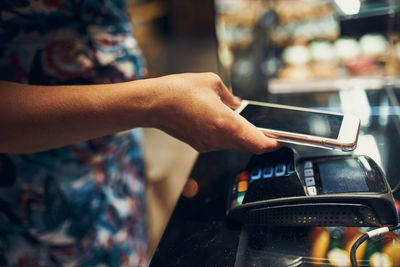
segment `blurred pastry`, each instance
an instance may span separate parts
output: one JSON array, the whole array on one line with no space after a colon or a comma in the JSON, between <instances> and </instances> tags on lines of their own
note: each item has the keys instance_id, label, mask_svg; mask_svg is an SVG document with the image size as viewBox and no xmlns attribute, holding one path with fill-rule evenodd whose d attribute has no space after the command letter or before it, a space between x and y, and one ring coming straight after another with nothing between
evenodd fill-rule
<instances>
[{"instance_id":1,"label":"blurred pastry","mask_svg":"<svg viewBox=\"0 0 400 267\"><path fill-rule=\"evenodd\" d=\"M334 47L333 46L330 42L322 41L313 41L309 46L309 51L310 49L311 56L314 61L333 62L337 59Z\"/></svg>"},{"instance_id":2,"label":"blurred pastry","mask_svg":"<svg viewBox=\"0 0 400 267\"><path fill-rule=\"evenodd\" d=\"M305 20L282 25L277 25L271 34L271 39L274 44L279 47L288 45L292 45L305 44L311 41L316 39L329 41L333 41L337 39L339 35L339 23L334 15L328 15L326 16L320 17L310 20Z\"/></svg>"},{"instance_id":3,"label":"blurred pastry","mask_svg":"<svg viewBox=\"0 0 400 267\"><path fill-rule=\"evenodd\" d=\"M291 65L303 65L309 62L311 58L311 56L309 50L306 46L289 46L284 49L282 54L282 58L285 63Z\"/></svg>"},{"instance_id":4,"label":"blurred pastry","mask_svg":"<svg viewBox=\"0 0 400 267\"><path fill-rule=\"evenodd\" d=\"M227 45L231 49L246 49L252 44L254 37L253 35L254 29L259 21L261 16L266 13L267 7L263 5L263 1L257 0L247 1L249 0L239 0L235 1L227 0L215 0L216 17L215 18L216 32L219 44Z\"/></svg>"},{"instance_id":5,"label":"blurred pastry","mask_svg":"<svg viewBox=\"0 0 400 267\"><path fill-rule=\"evenodd\" d=\"M334 45L336 54L340 60L345 61L347 61L358 57L361 53L359 44L356 39L352 38L348 38L344 37L345 38L339 38L339 39L335 41Z\"/></svg>"},{"instance_id":6,"label":"blurred pastry","mask_svg":"<svg viewBox=\"0 0 400 267\"><path fill-rule=\"evenodd\" d=\"M273 5L278 16L280 24L287 24L300 21L306 20L310 20L331 14L335 14L335 8L332 3L328 1L310 0L287 0L285 1L275 1Z\"/></svg>"},{"instance_id":7,"label":"blurred pastry","mask_svg":"<svg viewBox=\"0 0 400 267\"><path fill-rule=\"evenodd\" d=\"M280 47L292 45L306 44L315 39L331 41L336 40L338 37L340 32L339 23L334 5L330 1L310 0L287 0L283 1L272 1L271 9L276 13L278 23L271 33L270 37L274 45Z\"/></svg>"},{"instance_id":8,"label":"blurred pastry","mask_svg":"<svg viewBox=\"0 0 400 267\"><path fill-rule=\"evenodd\" d=\"M385 37L381 34L366 34L360 38L360 43L361 51L364 56L379 60L385 60L385 56L388 51L389 46L388 42Z\"/></svg>"},{"instance_id":9,"label":"blurred pastry","mask_svg":"<svg viewBox=\"0 0 400 267\"><path fill-rule=\"evenodd\" d=\"M332 78L337 76L338 74L338 65L333 62L321 61L319 62L314 62L311 66L311 70L313 74L313 77L318 78Z\"/></svg>"},{"instance_id":10,"label":"blurred pastry","mask_svg":"<svg viewBox=\"0 0 400 267\"><path fill-rule=\"evenodd\" d=\"M299 81L304 81L313 78L313 73L310 68L309 66L303 65L290 65L290 66L283 67L279 73L279 77L283 79L287 79Z\"/></svg>"}]
</instances>

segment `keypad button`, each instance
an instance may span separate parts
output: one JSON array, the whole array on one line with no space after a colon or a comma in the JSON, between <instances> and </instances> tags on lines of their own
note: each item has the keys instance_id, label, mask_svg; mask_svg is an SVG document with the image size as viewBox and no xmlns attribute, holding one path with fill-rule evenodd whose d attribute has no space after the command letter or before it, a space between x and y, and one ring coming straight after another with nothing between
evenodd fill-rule
<instances>
[{"instance_id":1,"label":"keypad button","mask_svg":"<svg viewBox=\"0 0 400 267\"><path fill-rule=\"evenodd\" d=\"M311 186L315 186L315 181L314 177L307 177L309 178L305 178L305 183L307 187Z\"/></svg>"},{"instance_id":2,"label":"keypad button","mask_svg":"<svg viewBox=\"0 0 400 267\"><path fill-rule=\"evenodd\" d=\"M261 175L261 171L262 172L260 168L256 168L258 169L253 169L250 174L250 176L251 180L255 180L260 179Z\"/></svg>"},{"instance_id":3,"label":"keypad button","mask_svg":"<svg viewBox=\"0 0 400 267\"><path fill-rule=\"evenodd\" d=\"M248 186L248 182L246 181L240 181L238 184L238 192L243 192L247 191Z\"/></svg>"},{"instance_id":4,"label":"keypad button","mask_svg":"<svg viewBox=\"0 0 400 267\"><path fill-rule=\"evenodd\" d=\"M239 194L238 192L237 198L237 202L240 204L242 204L245 196L245 192L240 192Z\"/></svg>"},{"instance_id":5,"label":"keypad button","mask_svg":"<svg viewBox=\"0 0 400 267\"><path fill-rule=\"evenodd\" d=\"M310 186L312 187L307 187L308 194L311 196L313 196L317 195L316 187L314 186Z\"/></svg>"},{"instance_id":6,"label":"keypad button","mask_svg":"<svg viewBox=\"0 0 400 267\"><path fill-rule=\"evenodd\" d=\"M277 164L279 165L275 166L275 176L281 176L285 175L286 170L286 166L283 164Z\"/></svg>"},{"instance_id":7,"label":"keypad button","mask_svg":"<svg viewBox=\"0 0 400 267\"><path fill-rule=\"evenodd\" d=\"M307 177L313 177L314 176L314 172L313 169L305 169L304 172L304 176Z\"/></svg>"},{"instance_id":8,"label":"keypad button","mask_svg":"<svg viewBox=\"0 0 400 267\"><path fill-rule=\"evenodd\" d=\"M289 164L288 162L287 169L287 173L289 174L294 173L294 165L291 161Z\"/></svg>"},{"instance_id":9,"label":"keypad button","mask_svg":"<svg viewBox=\"0 0 400 267\"><path fill-rule=\"evenodd\" d=\"M248 181L250 177L249 171L242 171L239 175L239 180L242 181Z\"/></svg>"},{"instance_id":10,"label":"keypad button","mask_svg":"<svg viewBox=\"0 0 400 267\"><path fill-rule=\"evenodd\" d=\"M313 166L312 162L311 161L308 161L304 162L304 168L306 169L314 167Z\"/></svg>"},{"instance_id":11,"label":"keypad button","mask_svg":"<svg viewBox=\"0 0 400 267\"><path fill-rule=\"evenodd\" d=\"M272 166L268 166L264 168L263 171L263 178L269 178L273 176L273 174L274 168Z\"/></svg>"}]
</instances>

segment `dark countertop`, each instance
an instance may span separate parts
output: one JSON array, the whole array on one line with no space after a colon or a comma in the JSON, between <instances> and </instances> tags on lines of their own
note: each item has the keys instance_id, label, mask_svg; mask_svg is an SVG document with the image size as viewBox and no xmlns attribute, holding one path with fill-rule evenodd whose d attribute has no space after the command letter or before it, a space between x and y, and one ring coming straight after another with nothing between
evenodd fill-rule
<instances>
[{"instance_id":1,"label":"dark countertop","mask_svg":"<svg viewBox=\"0 0 400 267\"><path fill-rule=\"evenodd\" d=\"M200 154L190 175L199 185L198 194L190 198L181 196L177 204L151 262L150 266L278 266L309 266L314 247L316 232L326 231L331 232L339 229L325 229L305 227L256 227L244 226L231 222L226 218L227 198L230 185L235 175L245 168L252 155L229 151L219 151L210 153ZM369 156L379 163L387 177L389 183L393 188L400 180L400 158L397 153L400 146L399 134L400 128L399 112L397 108L397 95L400 90L390 89L364 90L369 107L365 110L354 110L363 116L358 147L354 153L361 153ZM333 92L306 93L277 95L269 95L265 100L269 102L309 107L318 107L331 108L336 110L341 108L339 92ZM292 146L302 156L316 156L334 154L341 152L309 147ZM340 227L339 231L346 233L355 230ZM355 98L354 106L359 104Z\"/></svg>"}]
</instances>

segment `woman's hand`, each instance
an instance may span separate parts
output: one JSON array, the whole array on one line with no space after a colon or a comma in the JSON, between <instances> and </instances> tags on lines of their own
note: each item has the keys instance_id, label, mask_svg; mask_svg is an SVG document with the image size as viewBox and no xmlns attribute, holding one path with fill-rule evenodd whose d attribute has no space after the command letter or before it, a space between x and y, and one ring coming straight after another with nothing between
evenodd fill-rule
<instances>
[{"instance_id":1,"label":"woman's hand","mask_svg":"<svg viewBox=\"0 0 400 267\"><path fill-rule=\"evenodd\" d=\"M280 146L279 142L264 135L263 133L241 116L232 110L236 108L240 105L240 100L231 94L231 93L225 86L217 74L210 73L188 73L184 74L169 75L152 80L158 84L159 91L157 95L157 102L152 111L152 119L154 126L187 143L200 152L203 152L222 149L230 149L240 151L247 151L258 154L276 149Z\"/></svg>"}]
</instances>

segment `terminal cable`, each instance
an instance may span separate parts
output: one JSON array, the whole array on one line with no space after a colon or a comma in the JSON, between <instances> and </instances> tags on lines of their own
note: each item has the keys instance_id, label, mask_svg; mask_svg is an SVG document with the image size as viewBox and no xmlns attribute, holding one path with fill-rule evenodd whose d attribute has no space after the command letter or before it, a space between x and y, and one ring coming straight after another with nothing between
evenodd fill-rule
<instances>
[{"instance_id":1,"label":"terminal cable","mask_svg":"<svg viewBox=\"0 0 400 267\"><path fill-rule=\"evenodd\" d=\"M383 227L372 230L365 233L359 238L354 243L351 248L350 255L350 259L352 267L358 267L356 257L356 251L359 246L364 242L370 238L392 231L396 230L400 228L400 224L394 226L387 227Z\"/></svg>"}]
</instances>

